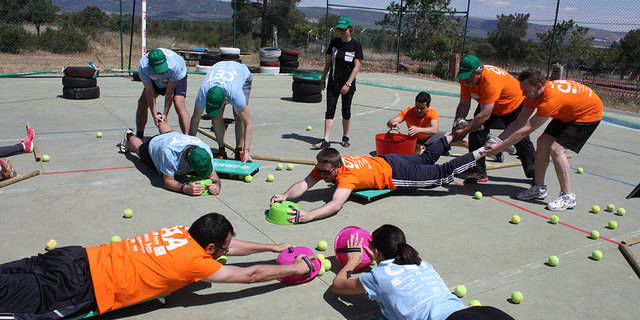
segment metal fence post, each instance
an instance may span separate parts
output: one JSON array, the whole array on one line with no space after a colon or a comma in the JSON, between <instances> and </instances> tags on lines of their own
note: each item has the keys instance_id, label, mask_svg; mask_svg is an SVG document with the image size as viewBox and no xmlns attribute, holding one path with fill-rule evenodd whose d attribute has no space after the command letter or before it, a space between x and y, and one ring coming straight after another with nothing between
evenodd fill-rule
<instances>
[{"instance_id":1,"label":"metal fence post","mask_svg":"<svg viewBox=\"0 0 640 320\"><path fill-rule=\"evenodd\" d=\"M554 45L556 33L556 29L558 16L558 12L560 3L560 0L557 0L557 2L555 14L554 23L552 31L552 36L549 54L547 70L546 78L549 78L549 76L551 68L551 61L552 61Z\"/></svg>"}]
</instances>

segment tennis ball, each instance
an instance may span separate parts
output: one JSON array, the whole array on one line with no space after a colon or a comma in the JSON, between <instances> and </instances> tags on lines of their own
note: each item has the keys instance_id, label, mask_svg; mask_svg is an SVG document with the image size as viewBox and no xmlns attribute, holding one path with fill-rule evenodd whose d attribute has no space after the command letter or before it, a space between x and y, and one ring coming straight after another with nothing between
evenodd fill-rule
<instances>
[{"instance_id":1,"label":"tennis ball","mask_svg":"<svg viewBox=\"0 0 640 320\"><path fill-rule=\"evenodd\" d=\"M318 271L317 275L320 276L324 275L326 271L324 267L325 266L321 266L319 271Z\"/></svg>"},{"instance_id":2,"label":"tennis ball","mask_svg":"<svg viewBox=\"0 0 640 320\"><path fill-rule=\"evenodd\" d=\"M377 267L377 262L374 260L372 260L369 264L370 268L374 268Z\"/></svg>"},{"instance_id":3,"label":"tennis ball","mask_svg":"<svg viewBox=\"0 0 640 320\"><path fill-rule=\"evenodd\" d=\"M318 260L322 262L324 259L325 261L325 256L322 254L317 254L316 256Z\"/></svg>"},{"instance_id":4,"label":"tennis ball","mask_svg":"<svg viewBox=\"0 0 640 320\"><path fill-rule=\"evenodd\" d=\"M116 235L115 235L111 237L111 242L121 242L122 240L120 236Z\"/></svg>"},{"instance_id":5,"label":"tennis ball","mask_svg":"<svg viewBox=\"0 0 640 320\"><path fill-rule=\"evenodd\" d=\"M251 183L253 181L253 177L250 175L248 175L244 177L244 181L248 183Z\"/></svg>"},{"instance_id":6,"label":"tennis ball","mask_svg":"<svg viewBox=\"0 0 640 320\"><path fill-rule=\"evenodd\" d=\"M287 165L287 170L292 171L294 169L294 165L290 163L288 164Z\"/></svg>"},{"instance_id":7,"label":"tennis ball","mask_svg":"<svg viewBox=\"0 0 640 320\"><path fill-rule=\"evenodd\" d=\"M559 262L559 258L556 256L549 256L548 260L548 264L553 267L557 266Z\"/></svg>"},{"instance_id":8,"label":"tennis ball","mask_svg":"<svg viewBox=\"0 0 640 320\"><path fill-rule=\"evenodd\" d=\"M599 213L601 209L600 208L598 205L594 205L591 210L592 212L597 214L598 213Z\"/></svg>"},{"instance_id":9,"label":"tennis ball","mask_svg":"<svg viewBox=\"0 0 640 320\"><path fill-rule=\"evenodd\" d=\"M511 300L514 304L518 304L522 302L524 297L523 298L523 294L519 291L514 291L511 295Z\"/></svg>"},{"instance_id":10,"label":"tennis ball","mask_svg":"<svg viewBox=\"0 0 640 320\"><path fill-rule=\"evenodd\" d=\"M520 220L520 216L516 215L513 215L511 219L511 223L514 224L519 224L521 219Z\"/></svg>"},{"instance_id":11,"label":"tennis ball","mask_svg":"<svg viewBox=\"0 0 640 320\"><path fill-rule=\"evenodd\" d=\"M469 302L469 306L480 306L482 305L479 300L474 299L470 301Z\"/></svg>"},{"instance_id":12,"label":"tennis ball","mask_svg":"<svg viewBox=\"0 0 640 320\"><path fill-rule=\"evenodd\" d=\"M322 263L325 270L331 270L332 266L331 261L329 259L326 259L322 260Z\"/></svg>"},{"instance_id":13,"label":"tennis ball","mask_svg":"<svg viewBox=\"0 0 640 320\"><path fill-rule=\"evenodd\" d=\"M606 211L610 212L614 212L616 209L615 205L611 204L608 204L606 208Z\"/></svg>"},{"instance_id":14,"label":"tennis ball","mask_svg":"<svg viewBox=\"0 0 640 320\"><path fill-rule=\"evenodd\" d=\"M43 154L42 156L42 160L43 162L47 162L50 161L50 156L47 154Z\"/></svg>"},{"instance_id":15,"label":"tennis ball","mask_svg":"<svg viewBox=\"0 0 640 320\"><path fill-rule=\"evenodd\" d=\"M611 229L616 229L618 225L617 221L613 220L610 220L608 223L608 228Z\"/></svg>"},{"instance_id":16,"label":"tennis ball","mask_svg":"<svg viewBox=\"0 0 640 320\"><path fill-rule=\"evenodd\" d=\"M97 138L102 138L103 136L102 132L97 132L96 135Z\"/></svg>"},{"instance_id":17,"label":"tennis ball","mask_svg":"<svg viewBox=\"0 0 640 320\"><path fill-rule=\"evenodd\" d=\"M312 131L312 126L310 125L309 124L306 128L307 131Z\"/></svg>"},{"instance_id":18,"label":"tennis ball","mask_svg":"<svg viewBox=\"0 0 640 320\"><path fill-rule=\"evenodd\" d=\"M228 260L229 259L225 256L224 255L220 256L220 257L216 259L219 263L225 265L223 264L227 264Z\"/></svg>"},{"instance_id":19,"label":"tennis ball","mask_svg":"<svg viewBox=\"0 0 640 320\"><path fill-rule=\"evenodd\" d=\"M268 182L273 182L275 178L273 174L268 174L266 180Z\"/></svg>"},{"instance_id":20,"label":"tennis ball","mask_svg":"<svg viewBox=\"0 0 640 320\"><path fill-rule=\"evenodd\" d=\"M577 167L576 173L581 174L583 173L583 168L579 167L578 169Z\"/></svg>"},{"instance_id":21,"label":"tennis ball","mask_svg":"<svg viewBox=\"0 0 640 320\"><path fill-rule=\"evenodd\" d=\"M317 249L321 251L325 251L327 249L328 245L327 241L324 240L320 240L317 245Z\"/></svg>"},{"instance_id":22,"label":"tennis ball","mask_svg":"<svg viewBox=\"0 0 640 320\"><path fill-rule=\"evenodd\" d=\"M459 298L463 298L467 293L467 288L463 285L458 285L455 287L454 294Z\"/></svg>"},{"instance_id":23,"label":"tennis ball","mask_svg":"<svg viewBox=\"0 0 640 320\"><path fill-rule=\"evenodd\" d=\"M283 164L281 163L277 163L276 168L276 170L283 170Z\"/></svg>"},{"instance_id":24,"label":"tennis ball","mask_svg":"<svg viewBox=\"0 0 640 320\"><path fill-rule=\"evenodd\" d=\"M124 218L132 218L133 216L133 210L129 208L128 208L124 210L123 215Z\"/></svg>"},{"instance_id":25,"label":"tennis ball","mask_svg":"<svg viewBox=\"0 0 640 320\"><path fill-rule=\"evenodd\" d=\"M595 260L598 261L603 257L603 253L599 250L594 250L592 253L591 257Z\"/></svg>"},{"instance_id":26,"label":"tennis ball","mask_svg":"<svg viewBox=\"0 0 640 320\"><path fill-rule=\"evenodd\" d=\"M590 234L590 238L596 240L594 239L598 239L600 235L598 231L596 230L592 230Z\"/></svg>"},{"instance_id":27,"label":"tennis ball","mask_svg":"<svg viewBox=\"0 0 640 320\"><path fill-rule=\"evenodd\" d=\"M45 242L45 249L48 251L54 250L55 249L57 245L57 241L53 239L51 239Z\"/></svg>"},{"instance_id":28,"label":"tennis ball","mask_svg":"<svg viewBox=\"0 0 640 320\"><path fill-rule=\"evenodd\" d=\"M553 215L551 216L549 221L553 224L557 224L559 221L559 217L557 215Z\"/></svg>"},{"instance_id":29,"label":"tennis ball","mask_svg":"<svg viewBox=\"0 0 640 320\"><path fill-rule=\"evenodd\" d=\"M624 216L626 214L626 210L623 208L618 208L617 212L615 213L620 216Z\"/></svg>"},{"instance_id":30,"label":"tennis ball","mask_svg":"<svg viewBox=\"0 0 640 320\"><path fill-rule=\"evenodd\" d=\"M474 194L473 198L476 199L480 199L484 196L483 195L480 191L476 191Z\"/></svg>"}]
</instances>

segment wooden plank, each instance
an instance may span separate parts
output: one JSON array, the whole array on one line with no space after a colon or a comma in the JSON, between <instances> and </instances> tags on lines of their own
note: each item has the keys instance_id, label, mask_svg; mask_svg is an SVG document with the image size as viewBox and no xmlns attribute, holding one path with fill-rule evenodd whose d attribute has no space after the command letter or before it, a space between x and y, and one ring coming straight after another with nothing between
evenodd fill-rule
<instances>
[{"instance_id":1,"label":"wooden plank","mask_svg":"<svg viewBox=\"0 0 640 320\"><path fill-rule=\"evenodd\" d=\"M40 170L35 170L27 174L21 175L23 174L19 174L15 177L8 179L0 181L0 188L4 187L11 184L36 176L40 174Z\"/></svg>"}]
</instances>

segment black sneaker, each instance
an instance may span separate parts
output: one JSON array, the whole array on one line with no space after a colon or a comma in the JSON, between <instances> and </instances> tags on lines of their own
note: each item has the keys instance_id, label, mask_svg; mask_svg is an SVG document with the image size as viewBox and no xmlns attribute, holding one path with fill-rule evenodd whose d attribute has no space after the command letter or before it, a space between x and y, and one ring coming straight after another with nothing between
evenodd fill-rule
<instances>
[{"instance_id":1,"label":"black sneaker","mask_svg":"<svg viewBox=\"0 0 640 320\"><path fill-rule=\"evenodd\" d=\"M330 147L330 143L327 141L323 139L322 139L317 143L312 145L312 148L315 149L322 149Z\"/></svg>"},{"instance_id":2,"label":"black sneaker","mask_svg":"<svg viewBox=\"0 0 640 320\"><path fill-rule=\"evenodd\" d=\"M342 139L341 145L346 148L350 146L351 145L349 137L345 136L343 136Z\"/></svg>"},{"instance_id":3,"label":"black sneaker","mask_svg":"<svg viewBox=\"0 0 640 320\"><path fill-rule=\"evenodd\" d=\"M471 174L472 173L468 170L463 172L455 174L454 173L454 177L458 178L463 179L463 180L468 178Z\"/></svg>"},{"instance_id":4,"label":"black sneaker","mask_svg":"<svg viewBox=\"0 0 640 320\"><path fill-rule=\"evenodd\" d=\"M464 180L464 184L476 184L482 182L487 182L489 179L487 174L485 173L473 172Z\"/></svg>"}]
</instances>

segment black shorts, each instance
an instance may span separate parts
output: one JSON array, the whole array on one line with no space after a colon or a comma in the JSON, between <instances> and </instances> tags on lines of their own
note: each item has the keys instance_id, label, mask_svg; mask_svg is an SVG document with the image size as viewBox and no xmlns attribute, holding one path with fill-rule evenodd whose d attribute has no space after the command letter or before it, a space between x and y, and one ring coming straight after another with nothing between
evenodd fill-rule
<instances>
[{"instance_id":1,"label":"black shorts","mask_svg":"<svg viewBox=\"0 0 640 320\"><path fill-rule=\"evenodd\" d=\"M80 312L87 312L96 308L96 303L86 249L79 246L70 246L57 248L46 253L0 265L0 313L14 313L17 319L32 318L36 314L51 314L51 319L58 318L54 315L61 314L65 316Z\"/></svg>"},{"instance_id":2,"label":"black shorts","mask_svg":"<svg viewBox=\"0 0 640 320\"><path fill-rule=\"evenodd\" d=\"M514 320L514 318L502 311L494 307L490 306L475 306L459 310L453 313L446 318L446 320Z\"/></svg>"},{"instance_id":3,"label":"black shorts","mask_svg":"<svg viewBox=\"0 0 640 320\"><path fill-rule=\"evenodd\" d=\"M160 135L155 135L148 140L142 143L138 149L138 156L142 162L149 166L151 168L157 171L157 170L150 155L149 148L149 144L151 140Z\"/></svg>"},{"instance_id":4,"label":"black shorts","mask_svg":"<svg viewBox=\"0 0 640 320\"><path fill-rule=\"evenodd\" d=\"M182 96L186 97L187 87L187 77L185 74L185 77L178 81L178 82L174 90L174 95L177 96ZM152 82L153 87L155 93L164 96L166 93L166 88L159 88L153 80Z\"/></svg>"},{"instance_id":5,"label":"black shorts","mask_svg":"<svg viewBox=\"0 0 640 320\"><path fill-rule=\"evenodd\" d=\"M587 123L579 122L575 122L565 123L554 118L545 129L544 133L554 137L557 142L564 147L573 151L579 153L582 148L597 127L600 121Z\"/></svg>"}]
</instances>

